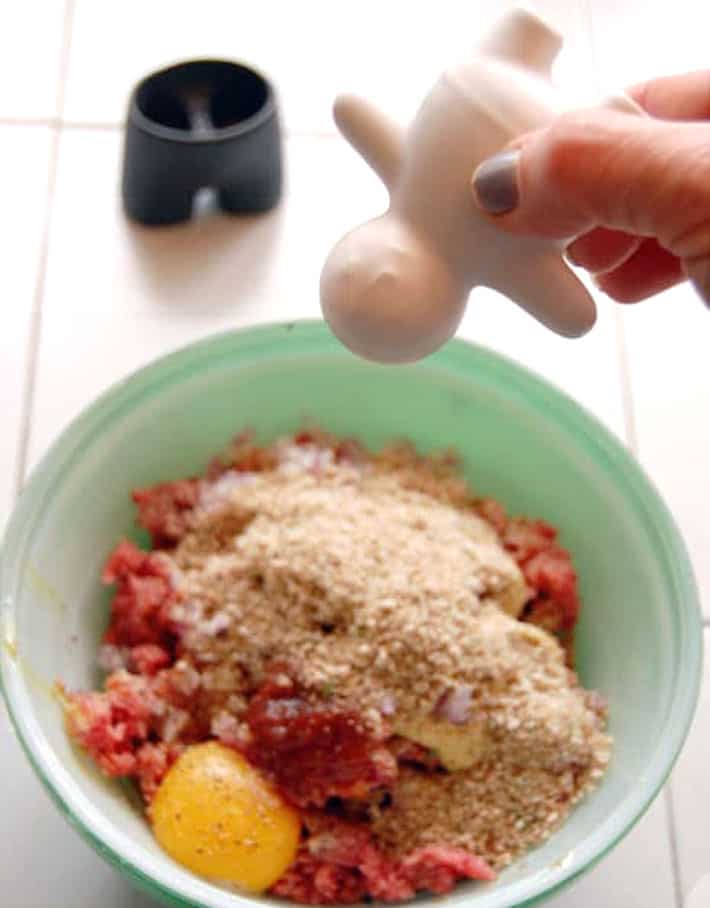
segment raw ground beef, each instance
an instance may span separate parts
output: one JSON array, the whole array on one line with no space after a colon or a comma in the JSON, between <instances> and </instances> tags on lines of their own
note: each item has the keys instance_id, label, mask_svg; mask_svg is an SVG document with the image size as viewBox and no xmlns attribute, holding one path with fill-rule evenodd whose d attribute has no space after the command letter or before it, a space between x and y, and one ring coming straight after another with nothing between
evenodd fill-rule
<instances>
[{"instance_id":1,"label":"raw ground beef","mask_svg":"<svg viewBox=\"0 0 710 908\"><path fill-rule=\"evenodd\" d=\"M196 478L171 482L161 483L148 488L134 490L132 497L138 508L140 524L151 534L154 548L159 548L173 544L182 537L189 525L191 514L199 499L199 482Z\"/></svg>"},{"instance_id":2,"label":"raw ground beef","mask_svg":"<svg viewBox=\"0 0 710 908\"><path fill-rule=\"evenodd\" d=\"M103 691L70 693L60 686L70 733L108 776L132 777L138 785L148 808L167 770L189 744L215 738L238 749L279 787L283 795L302 811L303 837L297 859L271 890L277 895L304 904L350 904L369 898L400 902L420 892L447 893L462 879L493 880L496 874L486 861L467 850L440 841L395 857L374 840L367 818L369 809L385 810L400 771L434 774L444 772L436 752L391 732L385 705L376 732L357 713L344 711L299 689L286 664L274 664L265 678L246 678L235 673L214 677L216 669L193 656L183 637L188 624L179 619L189 608L176 590L169 561L164 558L192 528L194 515L218 482L235 488L240 478L278 468L280 449L257 447L248 435L240 435L225 456L213 460L205 478L166 482L133 492L140 524L151 534L154 551L145 552L129 541L120 542L107 561L102 579L116 588L99 664L108 672ZM580 610L576 576L569 553L557 543L557 530L542 521L508 518L502 505L491 499L474 499L467 487L452 472L452 458L417 458L410 449L393 448L381 461L401 474L403 484L464 509L476 511L494 528L501 543L519 565L530 594L520 618L558 636L571 654L572 633ZM359 443L307 431L291 439L290 463L299 458L316 474L327 463L363 464L371 457ZM231 514L222 529L227 544L253 517ZM200 629L218 640L224 629L218 615ZM603 718L605 707L602 698L589 693L589 706ZM219 534L212 543L220 551Z\"/></svg>"},{"instance_id":3,"label":"raw ground beef","mask_svg":"<svg viewBox=\"0 0 710 908\"><path fill-rule=\"evenodd\" d=\"M170 614L175 598L167 568L158 556L143 552L130 542L124 541L114 550L104 569L102 579L105 584L117 584L112 603L111 621L104 638L104 643L131 649L148 646L163 650L168 663L172 662L176 628ZM147 651L143 648L141 652L144 659ZM155 662L155 654L150 662Z\"/></svg>"},{"instance_id":4,"label":"raw ground beef","mask_svg":"<svg viewBox=\"0 0 710 908\"><path fill-rule=\"evenodd\" d=\"M361 900L365 897L393 902L411 899L419 890L440 894L451 891L460 879L491 881L496 876L484 861L458 848L443 845L420 848L401 860L391 860L376 847L367 826L315 815L304 817L304 824L307 835L295 862L273 888L273 893L303 904L343 904Z\"/></svg>"},{"instance_id":5,"label":"raw ground beef","mask_svg":"<svg viewBox=\"0 0 710 908\"><path fill-rule=\"evenodd\" d=\"M573 566L570 553L557 543L557 530L543 521L518 518L503 522L506 517L503 510L498 527L503 544L516 560L530 589L534 594L521 615L522 620L536 625L557 636L566 651L569 664L574 664L574 644L573 633L581 606L578 590L578 578Z\"/></svg>"},{"instance_id":6,"label":"raw ground beef","mask_svg":"<svg viewBox=\"0 0 710 908\"><path fill-rule=\"evenodd\" d=\"M388 787L397 776L397 761L381 740L374 737L363 728L358 714L335 710L324 704L310 704L287 675L276 667L273 677L277 680L268 679L251 699L245 718L250 734L244 751L249 761L269 775L289 800L299 807L324 806L330 798L365 799L371 791ZM284 678L284 683L277 683L280 676Z\"/></svg>"}]
</instances>

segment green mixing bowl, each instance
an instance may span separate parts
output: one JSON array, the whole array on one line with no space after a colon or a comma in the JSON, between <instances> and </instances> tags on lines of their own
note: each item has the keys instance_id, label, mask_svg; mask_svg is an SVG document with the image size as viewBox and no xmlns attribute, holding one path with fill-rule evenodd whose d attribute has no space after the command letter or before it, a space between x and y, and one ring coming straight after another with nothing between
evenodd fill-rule
<instances>
[{"instance_id":1,"label":"green mixing bowl","mask_svg":"<svg viewBox=\"0 0 710 908\"><path fill-rule=\"evenodd\" d=\"M74 688L96 684L96 646L107 617L107 595L98 582L103 561L118 538L134 532L130 488L198 472L237 430L249 425L266 440L313 420L333 432L357 436L372 446L405 435L424 449L454 446L463 457L466 475L478 490L501 499L510 511L542 517L557 525L578 566L585 605L579 631L579 666L584 683L608 695L615 746L611 767L600 789L579 806L561 830L544 845L509 868L495 884L461 884L446 902L476 908L502 908L532 904L594 865L641 817L663 784L682 746L696 704L701 662L701 624L697 593L685 548L669 512L633 458L594 418L544 381L494 353L456 340L426 361L407 367L379 367L357 360L340 347L321 323L308 322L257 328L214 337L159 360L108 391L68 427L31 476L8 527L0 567L1 673L6 702L20 739L35 770L69 821L102 855L147 891L173 904L222 908L270 903L274 899L237 896L190 875L161 852L125 787L105 781L70 745L50 686L58 677Z\"/></svg>"}]
</instances>

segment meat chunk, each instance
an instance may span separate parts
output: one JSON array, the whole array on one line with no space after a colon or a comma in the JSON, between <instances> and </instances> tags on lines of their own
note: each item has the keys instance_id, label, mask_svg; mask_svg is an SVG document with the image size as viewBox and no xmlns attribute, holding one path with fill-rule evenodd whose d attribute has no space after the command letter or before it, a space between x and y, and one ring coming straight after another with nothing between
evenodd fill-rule
<instances>
[{"instance_id":1,"label":"meat chunk","mask_svg":"<svg viewBox=\"0 0 710 908\"><path fill-rule=\"evenodd\" d=\"M502 535L503 543L520 567L526 582L535 595L523 613L523 619L534 623L559 636L565 641L578 619L581 605L578 592L578 581L569 552L558 544L556 529L543 521L518 518L508 523Z\"/></svg>"},{"instance_id":2,"label":"meat chunk","mask_svg":"<svg viewBox=\"0 0 710 908\"><path fill-rule=\"evenodd\" d=\"M189 527L191 515L199 500L199 479L188 479L172 482L160 483L150 487L135 489L131 495L138 508L138 521L151 535L154 548L168 548L173 546L182 538Z\"/></svg>"},{"instance_id":3,"label":"meat chunk","mask_svg":"<svg viewBox=\"0 0 710 908\"><path fill-rule=\"evenodd\" d=\"M250 762L269 773L287 797L298 806L322 806L331 797L363 799L375 788L385 787L393 782L397 774L397 762L389 750L366 730L357 714L337 710L326 704L309 702L287 676L283 675L284 683L268 680L251 700L246 716L250 734L245 753Z\"/></svg>"},{"instance_id":4,"label":"meat chunk","mask_svg":"<svg viewBox=\"0 0 710 908\"><path fill-rule=\"evenodd\" d=\"M366 825L312 815L304 819L309 834L300 851L296 861L272 889L273 893L303 904L350 904L368 897L388 902L398 902L412 898L419 890L440 894L451 891L460 879L493 880L495 875L485 861L459 848L440 845L432 845L420 848L400 859L390 858L377 848Z\"/></svg>"},{"instance_id":5,"label":"meat chunk","mask_svg":"<svg viewBox=\"0 0 710 908\"><path fill-rule=\"evenodd\" d=\"M117 587L111 606L111 621L104 637L104 643L133 648L149 644L162 649L170 654L174 646L174 629L170 611L176 599L167 568L159 556L141 551L131 542L123 540L109 557L102 576L104 583L116 583ZM163 657L158 655L156 650L140 650L131 656L147 666L148 661L161 662Z\"/></svg>"}]
</instances>

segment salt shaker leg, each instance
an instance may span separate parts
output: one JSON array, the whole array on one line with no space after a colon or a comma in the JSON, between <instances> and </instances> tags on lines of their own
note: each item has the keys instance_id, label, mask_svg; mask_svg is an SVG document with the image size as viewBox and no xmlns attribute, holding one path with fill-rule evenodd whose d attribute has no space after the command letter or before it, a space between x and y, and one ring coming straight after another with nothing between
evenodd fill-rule
<instances>
[{"instance_id":1,"label":"salt shaker leg","mask_svg":"<svg viewBox=\"0 0 710 908\"><path fill-rule=\"evenodd\" d=\"M565 337L580 337L592 328L596 319L596 304L583 284L554 250L541 255L519 260L509 270L497 288L552 330Z\"/></svg>"}]
</instances>

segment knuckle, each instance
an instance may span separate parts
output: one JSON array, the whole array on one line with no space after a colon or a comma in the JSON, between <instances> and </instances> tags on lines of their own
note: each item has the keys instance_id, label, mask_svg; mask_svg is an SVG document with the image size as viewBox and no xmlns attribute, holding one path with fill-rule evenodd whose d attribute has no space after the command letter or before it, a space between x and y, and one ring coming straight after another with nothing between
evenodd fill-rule
<instances>
[{"instance_id":1,"label":"knuckle","mask_svg":"<svg viewBox=\"0 0 710 908\"><path fill-rule=\"evenodd\" d=\"M580 169L589 156L590 150L598 144L598 131L592 119L583 113L574 113L561 116L548 128L545 153L543 163L544 177L548 182L563 190L574 186L578 182Z\"/></svg>"},{"instance_id":2,"label":"knuckle","mask_svg":"<svg viewBox=\"0 0 710 908\"><path fill-rule=\"evenodd\" d=\"M664 178L656 180L652 200L657 209L666 212L659 232L662 243L680 258L699 258L710 253L710 153L706 147L685 148L680 147L675 154L670 154L664 164Z\"/></svg>"}]
</instances>

